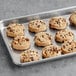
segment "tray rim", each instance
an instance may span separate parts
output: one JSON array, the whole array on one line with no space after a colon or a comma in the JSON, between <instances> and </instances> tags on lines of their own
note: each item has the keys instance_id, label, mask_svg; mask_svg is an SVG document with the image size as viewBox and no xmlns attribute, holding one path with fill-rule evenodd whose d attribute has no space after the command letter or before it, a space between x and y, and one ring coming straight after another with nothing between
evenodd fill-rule
<instances>
[{"instance_id":1,"label":"tray rim","mask_svg":"<svg viewBox=\"0 0 76 76\"><path fill-rule=\"evenodd\" d=\"M72 9L76 8L76 6L70 6L72 7L67 7L58 9L47 11L37 13L26 15L17 17L7 18L9 19L4 19L0 20L0 24L5 21L14 20L14 19L18 19L26 17L28 17L41 14L49 13L61 11L65 10ZM1 28L0 27L0 29L1 29Z\"/></svg>"},{"instance_id":2,"label":"tray rim","mask_svg":"<svg viewBox=\"0 0 76 76\"><path fill-rule=\"evenodd\" d=\"M0 33L3 39L5 44L6 44L7 49L11 57L13 63L19 66L24 66L33 64L38 63L40 63L53 60L61 59L62 58L71 56L76 55L76 52L71 53L67 54L54 57L50 58L43 59L36 61L29 62L25 63L19 63L15 62L11 53L9 50L9 46L7 45L5 40L2 34L2 33L4 26L2 24L3 22L11 20L18 19L26 17L35 16L36 15L49 13L61 11L65 10L72 9L76 8L76 6L70 6L72 7L68 7L54 10L43 12L38 13L34 14L32 14L24 16L14 17L15 18L4 19L0 21Z\"/></svg>"}]
</instances>

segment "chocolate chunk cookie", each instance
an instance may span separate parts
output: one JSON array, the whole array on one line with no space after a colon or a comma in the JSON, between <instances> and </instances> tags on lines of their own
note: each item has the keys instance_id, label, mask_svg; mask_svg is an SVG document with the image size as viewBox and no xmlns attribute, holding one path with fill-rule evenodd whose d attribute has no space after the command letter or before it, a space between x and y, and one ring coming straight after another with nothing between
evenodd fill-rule
<instances>
[{"instance_id":1,"label":"chocolate chunk cookie","mask_svg":"<svg viewBox=\"0 0 76 76\"><path fill-rule=\"evenodd\" d=\"M55 39L58 43L59 42L72 41L74 38L74 33L73 35L72 31L66 29L64 30L63 30L56 32Z\"/></svg>"},{"instance_id":2,"label":"chocolate chunk cookie","mask_svg":"<svg viewBox=\"0 0 76 76\"><path fill-rule=\"evenodd\" d=\"M52 36L49 34L45 32L40 32L36 34L34 40L36 45L39 46L46 46L52 44Z\"/></svg>"},{"instance_id":3,"label":"chocolate chunk cookie","mask_svg":"<svg viewBox=\"0 0 76 76\"><path fill-rule=\"evenodd\" d=\"M61 17L54 17L50 19L49 23L49 27L54 29L61 30L61 29L65 29L68 23L67 23L65 18Z\"/></svg>"},{"instance_id":4,"label":"chocolate chunk cookie","mask_svg":"<svg viewBox=\"0 0 76 76\"><path fill-rule=\"evenodd\" d=\"M73 13L72 13L69 19L71 25L75 25L76 27L76 12L75 12Z\"/></svg>"},{"instance_id":5,"label":"chocolate chunk cookie","mask_svg":"<svg viewBox=\"0 0 76 76\"><path fill-rule=\"evenodd\" d=\"M61 49L62 49L62 53L65 54L69 53L76 52L76 42L74 41L68 42L70 41L63 43Z\"/></svg>"},{"instance_id":6,"label":"chocolate chunk cookie","mask_svg":"<svg viewBox=\"0 0 76 76\"><path fill-rule=\"evenodd\" d=\"M18 36L16 37L15 37L11 44L13 49L15 49L19 51L21 51L29 48L30 46L30 42L29 38L27 38L24 36Z\"/></svg>"},{"instance_id":7,"label":"chocolate chunk cookie","mask_svg":"<svg viewBox=\"0 0 76 76\"><path fill-rule=\"evenodd\" d=\"M44 47L42 50L42 56L43 58L47 58L57 56L61 55L61 51L62 52L60 47L58 46L51 45Z\"/></svg>"},{"instance_id":8,"label":"chocolate chunk cookie","mask_svg":"<svg viewBox=\"0 0 76 76\"><path fill-rule=\"evenodd\" d=\"M34 21L30 21L28 25L28 28L30 32L35 32L35 33L44 31L48 28L47 27L45 23L43 20L32 20Z\"/></svg>"},{"instance_id":9,"label":"chocolate chunk cookie","mask_svg":"<svg viewBox=\"0 0 76 76\"><path fill-rule=\"evenodd\" d=\"M20 58L20 62L22 63L27 62L36 61L40 59L40 55L39 55L38 51L29 49L30 50L27 50L21 53Z\"/></svg>"},{"instance_id":10,"label":"chocolate chunk cookie","mask_svg":"<svg viewBox=\"0 0 76 76\"><path fill-rule=\"evenodd\" d=\"M24 30L25 28L23 24L16 23L12 23L8 25L7 28L6 32L7 36L12 37L14 37L24 35Z\"/></svg>"}]
</instances>

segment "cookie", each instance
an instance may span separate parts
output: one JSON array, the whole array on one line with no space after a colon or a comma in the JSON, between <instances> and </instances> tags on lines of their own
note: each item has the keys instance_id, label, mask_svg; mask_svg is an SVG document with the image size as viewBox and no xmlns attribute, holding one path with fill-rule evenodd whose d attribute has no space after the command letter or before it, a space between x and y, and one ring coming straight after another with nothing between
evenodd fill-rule
<instances>
[{"instance_id":1,"label":"cookie","mask_svg":"<svg viewBox=\"0 0 76 76\"><path fill-rule=\"evenodd\" d=\"M27 38L24 36L18 36L16 37L15 37L11 44L13 49L20 51L27 49L30 47L30 42L29 38Z\"/></svg>"},{"instance_id":2,"label":"cookie","mask_svg":"<svg viewBox=\"0 0 76 76\"><path fill-rule=\"evenodd\" d=\"M72 31L65 29L66 30L61 30L56 32L55 39L58 43L59 42L72 41L74 38L74 33L73 35Z\"/></svg>"},{"instance_id":3,"label":"cookie","mask_svg":"<svg viewBox=\"0 0 76 76\"><path fill-rule=\"evenodd\" d=\"M69 19L71 25L72 25L76 26L76 12L75 12L73 13L72 13Z\"/></svg>"},{"instance_id":4,"label":"cookie","mask_svg":"<svg viewBox=\"0 0 76 76\"><path fill-rule=\"evenodd\" d=\"M38 52L39 51L33 50L29 49L31 50L27 50L21 53L20 58L20 62L22 63L27 62L36 61L40 59L40 56Z\"/></svg>"},{"instance_id":5,"label":"cookie","mask_svg":"<svg viewBox=\"0 0 76 76\"><path fill-rule=\"evenodd\" d=\"M76 52L76 42L75 41L71 41L70 43L70 41L66 41L66 42L62 44L61 49L62 49L62 53L65 54L69 53Z\"/></svg>"},{"instance_id":6,"label":"cookie","mask_svg":"<svg viewBox=\"0 0 76 76\"><path fill-rule=\"evenodd\" d=\"M61 51L62 52L60 47L58 46L51 45L44 47L42 50L42 57L45 58L53 57L61 55Z\"/></svg>"},{"instance_id":7,"label":"cookie","mask_svg":"<svg viewBox=\"0 0 76 76\"><path fill-rule=\"evenodd\" d=\"M32 20L34 21L30 21L28 25L28 28L30 32L35 32L35 33L44 31L48 28L47 27L45 23L43 20Z\"/></svg>"},{"instance_id":8,"label":"cookie","mask_svg":"<svg viewBox=\"0 0 76 76\"><path fill-rule=\"evenodd\" d=\"M45 32L40 32L36 34L34 40L36 45L39 46L46 46L52 44L52 36L49 34Z\"/></svg>"},{"instance_id":9,"label":"cookie","mask_svg":"<svg viewBox=\"0 0 76 76\"><path fill-rule=\"evenodd\" d=\"M54 17L50 19L49 23L49 27L53 29L62 30L60 29L65 29L67 25L66 19L62 17Z\"/></svg>"},{"instance_id":10,"label":"cookie","mask_svg":"<svg viewBox=\"0 0 76 76\"><path fill-rule=\"evenodd\" d=\"M12 23L8 25L7 28L6 32L7 36L12 37L14 37L24 35L24 29L25 29L23 24L16 23Z\"/></svg>"}]
</instances>

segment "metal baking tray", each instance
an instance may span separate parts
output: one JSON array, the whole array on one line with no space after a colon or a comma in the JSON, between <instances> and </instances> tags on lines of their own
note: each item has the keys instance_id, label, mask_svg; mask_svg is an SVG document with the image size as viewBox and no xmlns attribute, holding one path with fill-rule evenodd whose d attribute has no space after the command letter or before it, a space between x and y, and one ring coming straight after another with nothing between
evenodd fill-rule
<instances>
[{"instance_id":1,"label":"metal baking tray","mask_svg":"<svg viewBox=\"0 0 76 76\"><path fill-rule=\"evenodd\" d=\"M74 32L75 38L73 39L76 39L76 28L70 26L69 24L69 20L68 20L71 13L75 11L76 10L76 6L71 6L73 7L64 8L56 10L49 11L35 14L24 16L11 19L7 19L3 20L0 21L0 33L3 38L3 39L8 50L7 50L9 53L14 64L21 66L29 65L32 64L44 62L52 60L54 60L66 57L74 55L76 55L75 51L74 53L64 54L66 55L57 56L49 58L43 59L42 58L38 61L27 62L23 63L20 62L20 53L22 52L16 51L15 50L11 48L11 44L12 38L7 37L6 34L6 27L7 27L9 23L16 22L24 24L26 29L25 30L25 36L30 38L31 43L31 47L29 48L34 49L35 49L39 51L40 55L42 51L41 52L42 47L38 47L34 45L34 40L33 42L34 37L34 33L30 33L28 30L28 23L30 20L39 19L43 19L46 23L48 27L49 25L49 19L52 17L59 16L63 16L65 19L66 17L66 19L68 22L69 27L68 25L67 28L68 29L72 30L73 34ZM53 38L55 36L56 30L53 30L48 28L46 32L47 32L51 34L52 34ZM60 47L60 43L55 42L54 38L53 40L53 44L55 45L59 45Z\"/></svg>"}]
</instances>

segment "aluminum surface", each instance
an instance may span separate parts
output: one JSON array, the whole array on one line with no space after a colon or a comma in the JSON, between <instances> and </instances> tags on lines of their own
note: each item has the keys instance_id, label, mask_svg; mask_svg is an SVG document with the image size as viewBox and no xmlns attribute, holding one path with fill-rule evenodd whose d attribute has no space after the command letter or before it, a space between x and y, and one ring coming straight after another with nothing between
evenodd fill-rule
<instances>
[{"instance_id":1,"label":"aluminum surface","mask_svg":"<svg viewBox=\"0 0 76 76\"><path fill-rule=\"evenodd\" d=\"M73 32L75 36L74 41L76 38L76 28L70 26L69 23L69 18L70 14L76 10L76 6L72 6L74 7L65 8L51 11L40 13L26 16L14 18L12 19L7 19L0 21L0 23L1 29L0 27L1 34L5 43L8 50L7 50L9 53L12 59L13 63L17 64L15 65L23 66L37 63L44 62L51 60L54 60L62 58L69 56L76 55L76 53L71 53L64 55L54 57L50 58L42 59L42 58L38 61L27 62L25 63L20 63L20 54L21 52L14 50L11 48L11 44L12 38L7 37L6 34L6 27L7 27L9 23L14 22L23 23L24 24L26 29L25 30L25 36L30 38L31 44L32 44L30 48L33 49L34 49L38 50L41 55L41 51L42 47L38 47L34 45L34 41L33 41L35 33L34 35L34 33L30 33L28 30L28 23L30 20L39 19L43 19L46 23L48 27L49 25L48 26L49 22L49 19L52 17L59 16L63 16L65 19L66 17L66 19L68 23L67 29L73 30L71 31ZM55 36L56 30L53 30L48 28L46 32L47 32L51 34L52 34L53 38ZM55 45L59 45L60 47L61 44L54 41L54 38L53 40L53 44Z\"/></svg>"}]
</instances>

